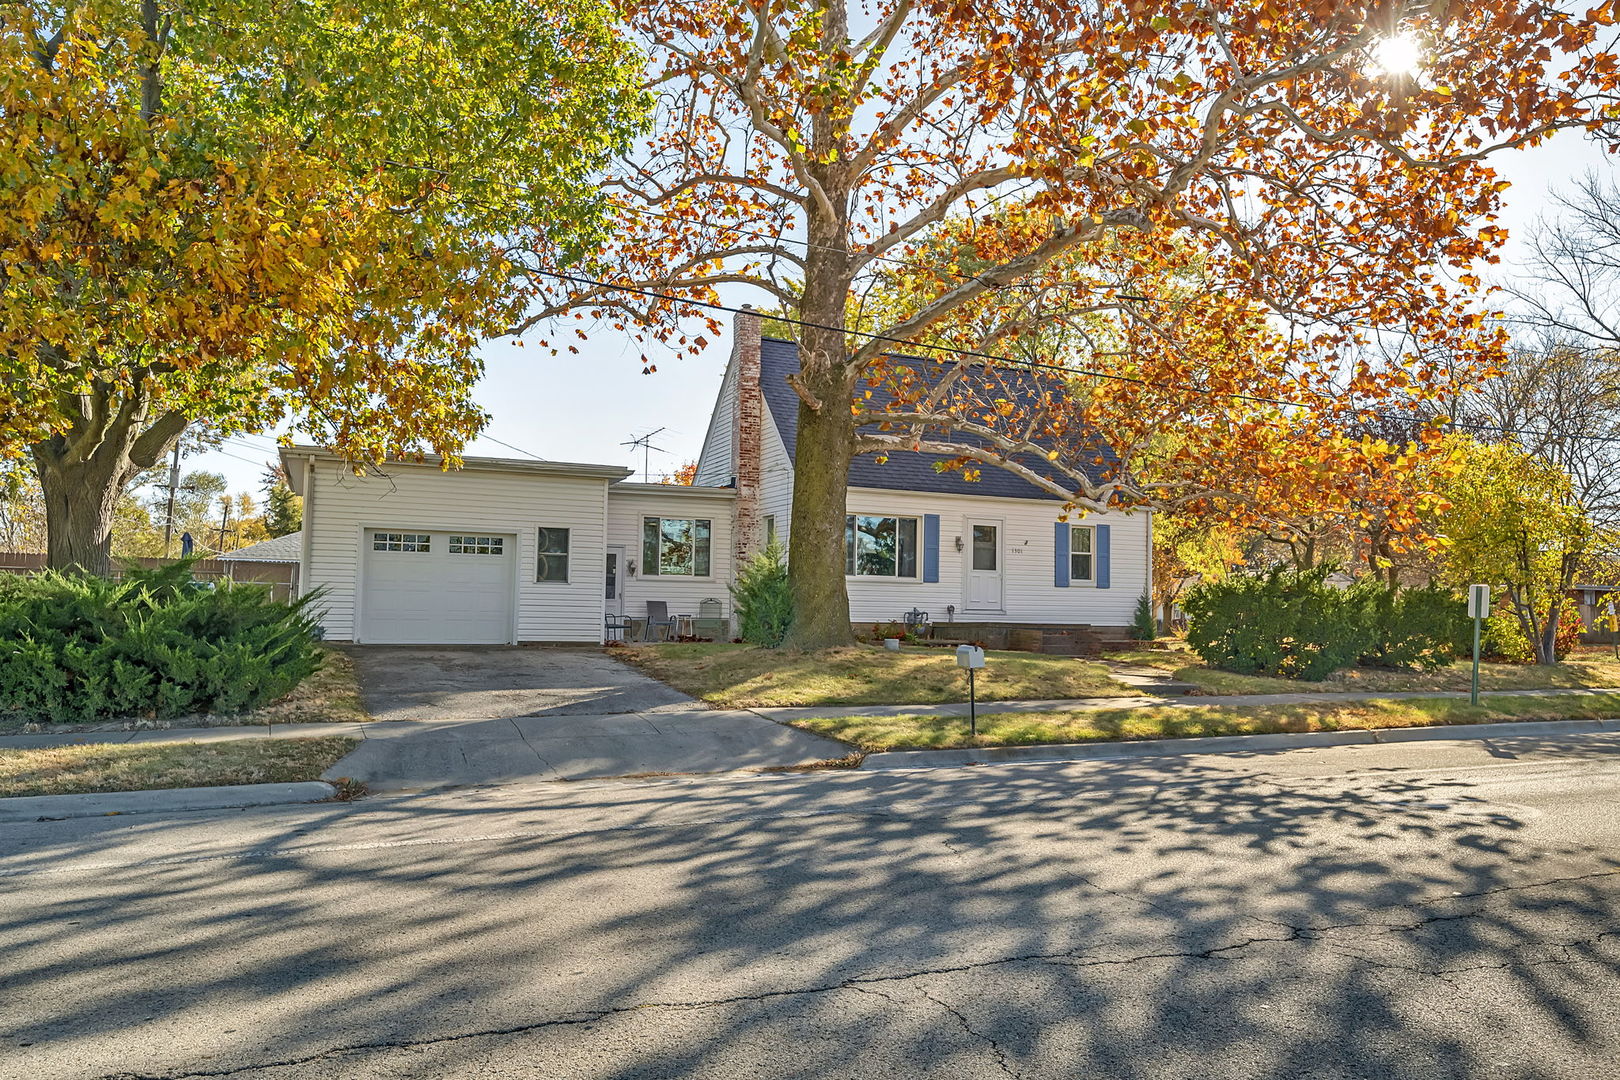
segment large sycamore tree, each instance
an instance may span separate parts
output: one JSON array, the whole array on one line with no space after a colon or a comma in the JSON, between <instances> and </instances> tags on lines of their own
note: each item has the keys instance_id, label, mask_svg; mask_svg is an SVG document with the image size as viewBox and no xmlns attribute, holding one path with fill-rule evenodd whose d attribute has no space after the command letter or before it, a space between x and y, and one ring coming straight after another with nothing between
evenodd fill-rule
<instances>
[{"instance_id":1,"label":"large sycamore tree","mask_svg":"<svg viewBox=\"0 0 1620 1080\"><path fill-rule=\"evenodd\" d=\"M1533 144L1560 126L1600 123L1615 63L1603 39L1610 6L1575 12L1520 0L1351 2L1324 0L628 0L625 17L652 56L649 84L659 97L653 134L614 168L607 184L619 210L612 243L592 273L556 277L544 242L530 244L535 304L522 329L563 314L596 314L669 346L702 347L694 302L737 297L745 286L797 321L802 366L790 557L797 611L791 644L810 648L849 640L841 535L851 455L912 447L960 454L963 468L1004 467L1057 433L1070 442L1039 475L1077 511L1159 504L1207 512L1313 483L1330 495L1335 472L1393 449L1369 445L1346 424L1390 395L1404 401L1433 392L1442 372L1479 372L1500 344L1464 311L1476 268L1506 236L1492 221L1504 185L1485 162L1494 151ZM1128 341L1067 350L1052 362L1130 379L1094 379L1084 413L989 392L911 393L874 416L862 382L888 380L881 358L935 335L997 355L1033 326L1102 316ZM1150 444L1138 431L1170 423L1192 433L1153 478L1091 443ZM1214 289L1182 310L1139 291L1192 248ZM847 325L867 291L898 273L911 275L914 303L866 326ZM1272 332L1256 365L1226 337L1249 328L1258 309ZM953 259L936 259L938 231L952 221L982 222ZM1267 462L1247 491L1225 491L1224 464L1238 457ZM1079 263L1108 256L1128 244L1131 264L1091 274ZM1176 346L1190 335L1218 350L1217 363ZM952 386L995 385L965 373Z\"/></svg>"},{"instance_id":2,"label":"large sycamore tree","mask_svg":"<svg viewBox=\"0 0 1620 1080\"><path fill-rule=\"evenodd\" d=\"M285 424L363 462L406 452L453 456L484 420L469 391L480 370L473 346L521 313L500 242L519 228L541 231L559 261L599 242L604 202L592 176L645 120L644 96L633 85L640 60L620 37L610 10L597 0L8 0L0 6L0 465L34 468L42 488L51 566L106 570L114 507L129 480L161 459L191 424L226 433Z\"/></svg>"}]
</instances>

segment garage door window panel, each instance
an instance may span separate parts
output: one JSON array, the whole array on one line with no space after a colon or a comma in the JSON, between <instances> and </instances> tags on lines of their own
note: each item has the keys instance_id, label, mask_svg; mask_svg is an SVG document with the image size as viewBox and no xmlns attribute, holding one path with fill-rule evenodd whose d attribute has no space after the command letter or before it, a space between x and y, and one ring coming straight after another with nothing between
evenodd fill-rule
<instances>
[{"instance_id":1,"label":"garage door window panel","mask_svg":"<svg viewBox=\"0 0 1620 1080\"><path fill-rule=\"evenodd\" d=\"M373 549L377 551L418 553L429 553L431 549L431 538L429 534L407 533L386 533L381 532L373 534Z\"/></svg>"},{"instance_id":2,"label":"garage door window panel","mask_svg":"<svg viewBox=\"0 0 1620 1080\"><path fill-rule=\"evenodd\" d=\"M538 532L537 581L563 583L568 582L569 572L570 529L565 528L551 528L541 527Z\"/></svg>"},{"instance_id":3,"label":"garage door window panel","mask_svg":"<svg viewBox=\"0 0 1620 1080\"><path fill-rule=\"evenodd\" d=\"M501 557L504 553L504 539L499 537L451 534L448 541L448 552L453 555L476 555Z\"/></svg>"}]
</instances>

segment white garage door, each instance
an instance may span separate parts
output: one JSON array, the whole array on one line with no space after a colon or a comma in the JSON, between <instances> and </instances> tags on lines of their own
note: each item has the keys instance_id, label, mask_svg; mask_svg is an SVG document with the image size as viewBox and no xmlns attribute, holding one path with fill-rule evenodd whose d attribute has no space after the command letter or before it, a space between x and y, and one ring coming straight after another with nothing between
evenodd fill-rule
<instances>
[{"instance_id":1,"label":"white garage door","mask_svg":"<svg viewBox=\"0 0 1620 1080\"><path fill-rule=\"evenodd\" d=\"M367 530L364 539L360 641L373 644L504 644L512 642L513 625L515 537L508 535L472 532Z\"/></svg>"}]
</instances>

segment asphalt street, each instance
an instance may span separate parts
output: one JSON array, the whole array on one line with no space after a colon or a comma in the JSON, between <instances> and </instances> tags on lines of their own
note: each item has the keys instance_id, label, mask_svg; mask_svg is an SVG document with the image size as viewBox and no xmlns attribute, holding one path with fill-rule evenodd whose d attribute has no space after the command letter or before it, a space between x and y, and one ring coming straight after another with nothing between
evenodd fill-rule
<instances>
[{"instance_id":1,"label":"asphalt street","mask_svg":"<svg viewBox=\"0 0 1620 1080\"><path fill-rule=\"evenodd\" d=\"M828 772L611 783L552 783L318 805L6 825L0 835L0 1078L112 1077L371 1078L951 1077L1104 1078L1588 1078L1613 1075L1620 1056L1620 826L1620 735L1596 735L889 772Z\"/></svg>"}]
</instances>

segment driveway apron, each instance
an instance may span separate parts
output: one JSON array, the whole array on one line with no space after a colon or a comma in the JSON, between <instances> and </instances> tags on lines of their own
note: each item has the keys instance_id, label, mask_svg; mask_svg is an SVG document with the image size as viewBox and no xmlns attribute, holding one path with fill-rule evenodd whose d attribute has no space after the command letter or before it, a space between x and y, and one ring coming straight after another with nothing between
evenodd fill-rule
<instances>
[{"instance_id":1,"label":"driveway apron","mask_svg":"<svg viewBox=\"0 0 1620 1080\"><path fill-rule=\"evenodd\" d=\"M774 723L751 713L713 710L597 650L508 647L354 647L364 704L379 722L366 725L366 741L325 774L363 781L374 790L412 790L548 779L572 779L668 773L697 773L798 764L845 755L845 745Z\"/></svg>"}]
</instances>

